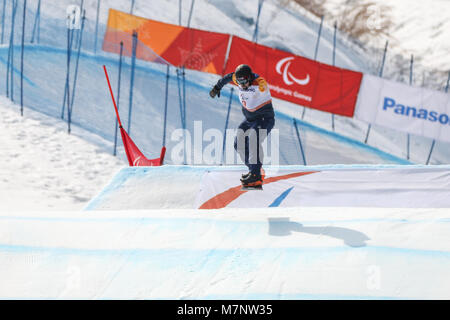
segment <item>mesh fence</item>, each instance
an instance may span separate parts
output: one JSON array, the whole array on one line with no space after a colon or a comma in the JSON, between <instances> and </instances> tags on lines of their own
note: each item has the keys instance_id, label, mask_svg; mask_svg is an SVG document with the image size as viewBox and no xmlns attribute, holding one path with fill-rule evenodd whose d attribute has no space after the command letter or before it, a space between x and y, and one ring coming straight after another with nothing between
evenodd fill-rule
<instances>
[{"instance_id":1,"label":"mesh fence","mask_svg":"<svg viewBox=\"0 0 450 320\"><path fill-rule=\"evenodd\" d=\"M222 152L225 136L228 144L234 139L233 134L225 135L225 130L237 128L243 118L236 92L228 86L224 88L220 99L210 99L208 92L219 76L172 66L139 40L144 35L124 37L122 55L103 51L103 40L106 29L105 23L110 5L119 10L130 10L132 1L68 0L0 0L0 8L3 19L1 24L0 69L0 91L17 103L54 117L58 117L69 124L79 126L99 135L110 142L111 154L117 134L117 125L102 66L107 67L124 127L143 153L150 158L158 157L163 143L167 148L166 163L219 164L226 158ZM301 153L298 138L300 134L307 164L319 164L325 162L323 154L328 148L317 144L319 140L325 145L333 144L340 148L346 148L345 143L337 141L331 142L317 131L299 121L297 134L291 118L283 115L276 118L275 130L280 130L266 141L269 147L274 146L280 164L304 164L304 157ZM126 162L119 135L117 148L119 156ZM133 49L147 57L147 61L134 58ZM342 158L341 164L352 160ZM267 160L272 156L269 150ZM237 159L232 164L241 162Z\"/></svg>"}]
</instances>

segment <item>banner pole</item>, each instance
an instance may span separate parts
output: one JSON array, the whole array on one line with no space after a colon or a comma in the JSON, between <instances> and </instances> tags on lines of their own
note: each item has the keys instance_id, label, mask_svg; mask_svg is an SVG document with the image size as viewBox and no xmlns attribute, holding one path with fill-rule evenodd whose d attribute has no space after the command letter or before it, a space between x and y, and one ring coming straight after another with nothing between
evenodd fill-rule
<instances>
[{"instance_id":1,"label":"banner pole","mask_svg":"<svg viewBox=\"0 0 450 320\"><path fill-rule=\"evenodd\" d=\"M194 4L195 4L195 0L191 0L191 5L189 14L188 19L187 28L190 28L190 24L193 12Z\"/></svg>"},{"instance_id":2,"label":"banner pole","mask_svg":"<svg viewBox=\"0 0 450 320\"><path fill-rule=\"evenodd\" d=\"M294 118L293 117L294 128L295 126L296 133L298 140L302 156L304 165L306 166L306 161L304 152L300 136L298 128L296 119Z\"/></svg>"},{"instance_id":3,"label":"banner pole","mask_svg":"<svg viewBox=\"0 0 450 320\"><path fill-rule=\"evenodd\" d=\"M31 41L29 42L34 43L34 41L38 25L38 22L40 18L40 14L41 0L38 1L37 9L35 17L34 25L33 27Z\"/></svg>"},{"instance_id":4,"label":"banner pole","mask_svg":"<svg viewBox=\"0 0 450 320\"><path fill-rule=\"evenodd\" d=\"M162 147L165 147L166 141L166 135L167 121L168 101L168 92L169 84L170 70L170 66L169 64L167 65L166 78L165 95L164 114L163 134Z\"/></svg>"},{"instance_id":5,"label":"banner pole","mask_svg":"<svg viewBox=\"0 0 450 320\"><path fill-rule=\"evenodd\" d=\"M22 29L21 48L21 88L20 90L21 116L23 116L23 83L24 63L24 40L25 28L26 12L26 8L27 0L24 0L23 17Z\"/></svg>"},{"instance_id":6,"label":"banner pole","mask_svg":"<svg viewBox=\"0 0 450 320\"><path fill-rule=\"evenodd\" d=\"M317 58L320 41L323 24L324 19L324 15L321 16L321 21L319 27L317 40L315 48L314 57L313 61L317 61ZM302 113L302 119L304 119L306 108L305 106Z\"/></svg>"},{"instance_id":7,"label":"banner pole","mask_svg":"<svg viewBox=\"0 0 450 320\"><path fill-rule=\"evenodd\" d=\"M182 90L180 82L180 74L181 72L178 67L176 70L177 76L178 93L179 99L180 118L181 126L183 130L183 132L184 146L186 146L186 142L185 129L184 119L183 108L182 94ZM186 149L184 148L183 153L184 160L183 164L185 165L186 163Z\"/></svg>"},{"instance_id":8,"label":"banner pole","mask_svg":"<svg viewBox=\"0 0 450 320\"><path fill-rule=\"evenodd\" d=\"M227 48L225 56L223 68L222 72L222 76L224 75L226 70L229 57L229 55L231 47L233 37L230 33L228 41Z\"/></svg>"},{"instance_id":9,"label":"banner pole","mask_svg":"<svg viewBox=\"0 0 450 320\"><path fill-rule=\"evenodd\" d=\"M95 54L97 50L98 32L99 17L100 5L100 1L102 0L97 0L97 5L96 20L95 33L94 52Z\"/></svg>"},{"instance_id":10,"label":"banner pole","mask_svg":"<svg viewBox=\"0 0 450 320\"><path fill-rule=\"evenodd\" d=\"M257 43L258 32L259 22L260 15L264 1L265 0L258 0L258 5L257 16L256 20L254 33L253 36L253 42Z\"/></svg>"},{"instance_id":11,"label":"banner pole","mask_svg":"<svg viewBox=\"0 0 450 320\"><path fill-rule=\"evenodd\" d=\"M413 69L414 59L413 54L411 54L410 67L409 85L411 86L413 82ZM411 134L407 133L407 160L411 159L410 158L410 135Z\"/></svg>"},{"instance_id":12,"label":"banner pole","mask_svg":"<svg viewBox=\"0 0 450 320\"><path fill-rule=\"evenodd\" d=\"M70 130L72 112L73 110L74 101L76 89L77 78L78 74L79 62L80 55L82 44L82 40L85 21L86 18L85 15L86 10L84 8L83 13L82 22L79 39L78 49L76 63L74 77L74 81L72 89L72 96L71 98L70 109L68 105L68 114L69 132L70 134L71 128Z\"/></svg>"},{"instance_id":13,"label":"banner pole","mask_svg":"<svg viewBox=\"0 0 450 320\"><path fill-rule=\"evenodd\" d=\"M137 43L138 35L136 31L133 31L133 35L132 36L133 40L132 45L132 58L131 65L130 86L129 103L128 124L128 128L127 133L130 134L131 124L132 105L133 99L134 76L135 72L136 57L137 47Z\"/></svg>"},{"instance_id":14,"label":"banner pole","mask_svg":"<svg viewBox=\"0 0 450 320\"><path fill-rule=\"evenodd\" d=\"M337 26L337 21L335 21L334 26L333 44L333 50L332 61L332 65L335 66L336 62L335 60L336 56L336 44ZM333 133L335 130L335 114L333 113L331 114L332 118L332 127Z\"/></svg>"},{"instance_id":15,"label":"banner pole","mask_svg":"<svg viewBox=\"0 0 450 320\"><path fill-rule=\"evenodd\" d=\"M12 24L11 28L10 43L10 47L11 53L10 58L11 60L9 65L10 69L10 98L14 103L14 43L15 23L15 18L17 10L18 4L18 0L14 1L13 9Z\"/></svg>"},{"instance_id":16,"label":"banner pole","mask_svg":"<svg viewBox=\"0 0 450 320\"><path fill-rule=\"evenodd\" d=\"M233 94L234 88L232 87L230 91L230 96L228 108L226 118L225 124L224 135L222 151L222 163L223 165L225 154L226 136L227 136L226 133L228 127L229 119L231 108Z\"/></svg>"},{"instance_id":17,"label":"banner pole","mask_svg":"<svg viewBox=\"0 0 450 320\"><path fill-rule=\"evenodd\" d=\"M181 25L181 16L182 4L182 0L179 0L179 10L178 23L180 27Z\"/></svg>"},{"instance_id":18,"label":"banner pole","mask_svg":"<svg viewBox=\"0 0 450 320\"><path fill-rule=\"evenodd\" d=\"M6 0L3 0L2 15L2 23L1 40L1 44L3 44L4 38L4 32L5 22L4 24L5 18L6 2Z\"/></svg>"},{"instance_id":19,"label":"banner pole","mask_svg":"<svg viewBox=\"0 0 450 320\"><path fill-rule=\"evenodd\" d=\"M117 108L119 111L120 101L120 94L121 74L122 66L123 46L123 41L121 41L120 44L119 66L118 75L118 79L117 98ZM115 131L114 144L113 155L116 156L117 152L116 153L117 145L117 139L118 123L119 122L115 121Z\"/></svg>"},{"instance_id":20,"label":"banner pole","mask_svg":"<svg viewBox=\"0 0 450 320\"><path fill-rule=\"evenodd\" d=\"M433 150L435 146L436 141L437 140L433 139L432 144L430 148L430 151L427 160L426 164L428 165L430 161ZM450 71L449 71L446 85L445 89L445 93L449 93L448 92L450 81Z\"/></svg>"},{"instance_id":21,"label":"banner pole","mask_svg":"<svg viewBox=\"0 0 450 320\"><path fill-rule=\"evenodd\" d=\"M64 115L66 100L68 94L69 88L69 77L70 63L71 55L73 40L73 29L71 29L71 27L70 16L67 17L68 22L67 31L67 40L68 38L67 47L67 68L66 81L64 95L62 108L61 115L61 119L64 119Z\"/></svg>"},{"instance_id":22,"label":"banner pole","mask_svg":"<svg viewBox=\"0 0 450 320\"><path fill-rule=\"evenodd\" d=\"M379 77L382 77L384 68L387 51L388 45L388 41L387 39L385 46L382 61L380 68L379 75ZM371 124L369 123L364 143L367 144L371 128Z\"/></svg>"}]
</instances>

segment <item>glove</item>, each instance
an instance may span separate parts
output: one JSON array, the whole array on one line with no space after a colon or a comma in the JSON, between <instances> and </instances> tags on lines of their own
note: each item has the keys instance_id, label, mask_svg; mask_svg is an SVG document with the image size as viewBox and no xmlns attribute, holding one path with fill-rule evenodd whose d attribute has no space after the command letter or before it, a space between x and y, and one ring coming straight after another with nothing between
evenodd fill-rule
<instances>
[{"instance_id":1,"label":"glove","mask_svg":"<svg viewBox=\"0 0 450 320\"><path fill-rule=\"evenodd\" d=\"M210 94L211 98L213 98L217 95L219 98L220 96L220 90L221 90L216 84L212 89L209 94Z\"/></svg>"}]
</instances>

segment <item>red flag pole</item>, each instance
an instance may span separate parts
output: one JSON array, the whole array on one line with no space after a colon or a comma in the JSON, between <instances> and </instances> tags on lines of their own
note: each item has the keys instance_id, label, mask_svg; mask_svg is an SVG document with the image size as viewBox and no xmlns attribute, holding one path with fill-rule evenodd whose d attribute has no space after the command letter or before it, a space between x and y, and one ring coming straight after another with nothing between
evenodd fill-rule
<instances>
[{"instance_id":1,"label":"red flag pole","mask_svg":"<svg viewBox=\"0 0 450 320\"><path fill-rule=\"evenodd\" d=\"M103 67L106 77L110 92L111 96L114 106L117 118L119 124L119 128L122 128L122 126L118 111L118 110L114 97L110 82L109 77L107 72L106 67L104 64Z\"/></svg>"}]
</instances>

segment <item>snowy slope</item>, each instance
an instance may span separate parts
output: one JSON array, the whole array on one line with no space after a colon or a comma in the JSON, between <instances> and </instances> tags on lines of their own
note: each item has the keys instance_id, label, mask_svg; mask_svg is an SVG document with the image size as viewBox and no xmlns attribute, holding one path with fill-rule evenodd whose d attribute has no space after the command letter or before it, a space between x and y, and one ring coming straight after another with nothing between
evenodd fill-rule
<instances>
[{"instance_id":1,"label":"snowy slope","mask_svg":"<svg viewBox=\"0 0 450 320\"><path fill-rule=\"evenodd\" d=\"M306 208L233 209L209 210L163 210L93 211L82 214L62 211L48 212L20 212L0 217L0 298L5 299L444 299L450 299L449 209L411 208Z\"/></svg>"},{"instance_id":2,"label":"snowy slope","mask_svg":"<svg viewBox=\"0 0 450 320\"><path fill-rule=\"evenodd\" d=\"M125 163L111 155L111 144L95 135L79 128L75 127L71 135L67 135L67 128L61 121L27 109L23 118L20 114L20 106L13 104L4 97L0 97L0 151L2 155L0 159L0 212L5 213L21 210L81 210L90 199L96 195L109 180Z\"/></svg>"},{"instance_id":3,"label":"snowy slope","mask_svg":"<svg viewBox=\"0 0 450 320\"><path fill-rule=\"evenodd\" d=\"M450 47L450 35L448 32L450 25L449 15L450 9L450 2L445 0L433 0L429 1L411 0L399 0L391 1L373 0L370 2L380 5L387 5L390 9L389 14L392 18L393 27L388 37L393 55L400 54L407 58L412 54L416 57L418 64L425 68L437 71L448 72L450 69L450 61L449 57ZM345 0L329 0L324 3L326 8L332 12L336 12L345 5ZM383 47L386 38L374 38L371 42L373 46ZM418 82L422 82L422 75L420 72L417 76Z\"/></svg>"}]
</instances>

